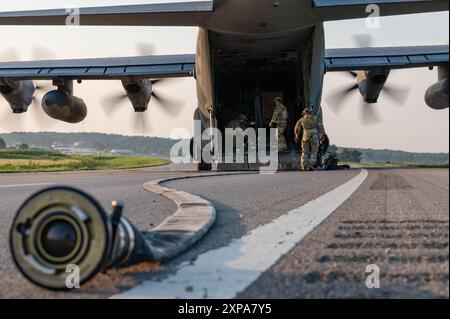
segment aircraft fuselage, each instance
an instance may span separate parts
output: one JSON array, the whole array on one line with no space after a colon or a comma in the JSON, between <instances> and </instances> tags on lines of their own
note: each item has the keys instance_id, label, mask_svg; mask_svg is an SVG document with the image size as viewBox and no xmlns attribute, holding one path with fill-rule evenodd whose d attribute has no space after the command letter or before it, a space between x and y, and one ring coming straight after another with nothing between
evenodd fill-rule
<instances>
[{"instance_id":1,"label":"aircraft fuselage","mask_svg":"<svg viewBox=\"0 0 450 319\"><path fill-rule=\"evenodd\" d=\"M216 0L215 5L214 12L204 25L207 29L222 33L238 35L247 37L251 39L260 38L270 39L276 37L283 37L297 33L320 22L320 18L312 11L312 0L285 0L281 1L273 0Z\"/></svg>"},{"instance_id":2,"label":"aircraft fuselage","mask_svg":"<svg viewBox=\"0 0 450 319\"><path fill-rule=\"evenodd\" d=\"M236 103L242 104L243 114L254 106L250 98L245 101L230 101L223 97L223 91L229 90L227 94L251 95L249 87L254 86L254 95L263 94L279 94L286 97L297 109L292 116L297 116L306 105L313 105L316 116L321 114L320 106L324 71L323 65L324 47L323 23L318 16L313 13L311 0L286 0L282 1L264 0L218 0L214 12L199 32L197 47L197 61L196 74L199 109L204 116L209 118L211 110L220 119L222 113L233 108L231 112L236 113ZM238 82L232 79L246 79L242 84L242 90L233 87ZM239 114L222 114L222 122Z\"/></svg>"}]
</instances>

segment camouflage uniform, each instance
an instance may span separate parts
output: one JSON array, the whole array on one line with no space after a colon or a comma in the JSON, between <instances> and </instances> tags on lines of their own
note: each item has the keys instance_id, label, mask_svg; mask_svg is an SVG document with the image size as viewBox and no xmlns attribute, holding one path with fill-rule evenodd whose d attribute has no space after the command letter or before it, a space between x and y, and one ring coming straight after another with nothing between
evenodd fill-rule
<instances>
[{"instance_id":1,"label":"camouflage uniform","mask_svg":"<svg viewBox=\"0 0 450 319\"><path fill-rule=\"evenodd\" d=\"M323 127L320 134L318 151L317 158L317 162L319 165L320 166L322 162L322 157L327 153L330 143L329 139L325 132L323 131Z\"/></svg>"},{"instance_id":2,"label":"camouflage uniform","mask_svg":"<svg viewBox=\"0 0 450 319\"><path fill-rule=\"evenodd\" d=\"M299 142L301 136L302 153L301 162L301 167L303 171L309 170L313 170L316 166L319 143L318 133L317 126L318 125L317 120L311 113L310 109L306 109L303 116L297 123L295 127L295 132L296 142Z\"/></svg>"},{"instance_id":3,"label":"camouflage uniform","mask_svg":"<svg viewBox=\"0 0 450 319\"><path fill-rule=\"evenodd\" d=\"M276 127L278 131L278 151L287 151L287 145L285 136L285 132L287 127L288 116L289 117L287 109L282 103L282 98L275 98L275 108L272 119L270 123L270 127Z\"/></svg>"},{"instance_id":4,"label":"camouflage uniform","mask_svg":"<svg viewBox=\"0 0 450 319\"><path fill-rule=\"evenodd\" d=\"M235 119L229 122L226 127L234 130L241 129L244 131L248 129L250 125L249 121L246 115L242 114L240 114L237 119ZM244 139L244 137L241 132L236 132L236 136L242 139ZM244 143L244 147L248 147L248 142L246 139ZM244 151L245 149L243 150L237 149L235 144L233 149L235 150Z\"/></svg>"}]
</instances>

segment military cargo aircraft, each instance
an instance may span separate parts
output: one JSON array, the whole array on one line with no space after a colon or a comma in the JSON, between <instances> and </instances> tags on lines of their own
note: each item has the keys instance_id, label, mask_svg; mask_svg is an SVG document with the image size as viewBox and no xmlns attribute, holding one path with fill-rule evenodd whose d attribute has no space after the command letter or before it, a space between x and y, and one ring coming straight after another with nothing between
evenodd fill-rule
<instances>
[{"instance_id":1,"label":"military cargo aircraft","mask_svg":"<svg viewBox=\"0 0 450 319\"><path fill-rule=\"evenodd\" d=\"M449 52L448 46L372 47L325 49L323 22L369 17L370 7L376 5L381 16L387 16L442 11L449 11L449 0L216 0L209 1L79 8L80 26L195 26L199 28L196 54L134 57L20 62L0 62L0 92L16 114L26 112L31 104L36 90L35 80L50 80L56 88L45 95L42 101L43 110L52 118L71 123L81 122L87 115L87 107L83 100L74 95L74 82L86 80L120 80L135 112L146 112L152 97L158 98L153 90L155 80L174 77L196 77L198 106L193 118L200 120L204 129L213 126L223 130L228 122L240 114L245 114L255 128L268 127L273 109L273 97L282 96L288 108L291 119L289 124L292 128L305 106L312 106L314 114L320 118L323 81L326 72L351 71L356 81L343 95L353 90L359 90L364 101L364 112L369 113L382 92L395 98L396 93L385 88L391 70L422 67L437 68L438 80L425 91L425 102L433 109L448 108L448 74ZM65 9L42 10L0 13L0 25L66 25L71 12ZM211 167L201 161L198 169L207 170Z\"/></svg>"}]
</instances>

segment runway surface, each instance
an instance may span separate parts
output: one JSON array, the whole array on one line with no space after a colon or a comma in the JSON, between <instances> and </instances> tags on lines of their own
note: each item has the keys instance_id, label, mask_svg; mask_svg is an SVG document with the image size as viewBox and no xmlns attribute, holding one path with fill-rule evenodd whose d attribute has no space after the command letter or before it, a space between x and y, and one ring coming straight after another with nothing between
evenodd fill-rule
<instances>
[{"instance_id":1,"label":"runway surface","mask_svg":"<svg viewBox=\"0 0 450 319\"><path fill-rule=\"evenodd\" d=\"M126 205L126 214L140 230L149 230L175 211L175 205L162 197L143 190L142 184L151 180L179 176L197 176L187 168L177 171L167 168L106 172L92 172L0 175L0 298L86 298L131 297L151 297L168 298L180 296L189 297L233 296L239 298L364 298L377 297L400 298L448 298L449 294L449 187L449 170L431 169L372 169L365 175L359 170L328 172L283 172L273 175L246 174L227 176L212 176L168 182L165 186L199 195L213 203L217 211L217 222L209 234L198 244L171 262L161 265L146 263L101 274L78 290L70 293L54 293L35 287L22 278L12 263L8 246L8 230L15 212L23 200L33 192L50 185L72 185L90 192L107 208L112 199L122 199ZM294 223L308 214L308 207L325 206L346 189L350 190L355 185L355 191L336 209L317 221L318 225L304 232L306 225ZM201 292L184 277L187 272L202 275L203 281L218 278L218 284L214 286L214 293ZM202 263L215 256L221 256L227 269L226 277L203 272ZM366 266L376 264L381 270L381 289L367 289L366 284ZM257 245L262 237L268 251L261 247L255 251L242 252L238 266L227 267L236 259L234 247L242 242L251 248ZM153 282L165 288L157 297L152 292ZM240 281L241 285L230 285L227 278ZM289 217L294 229L285 232L283 227L289 228ZM252 263L246 256L262 259ZM281 236L282 240L275 242L276 236ZM267 236L258 237L261 232ZM358 179L363 183L357 186Z\"/></svg>"}]
</instances>

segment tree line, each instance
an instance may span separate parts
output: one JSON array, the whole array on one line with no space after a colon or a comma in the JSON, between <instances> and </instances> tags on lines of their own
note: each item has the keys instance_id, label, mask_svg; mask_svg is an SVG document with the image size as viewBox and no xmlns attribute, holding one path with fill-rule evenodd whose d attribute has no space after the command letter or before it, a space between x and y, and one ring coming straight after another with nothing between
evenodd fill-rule
<instances>
[{"instance_id":1,"label":"tree line","mask_svg":"<svg viewBox=\"0 0 450 319\"><path fill-rule=\"evenodd\" d=\"M96 149L102 152L108 152L114 149L125 149L130 150L137 154L157 156L165 158L169 157L172 146L179 141L165 138L136 136L126 136L114 134L90 133L63 133L44 132L40 133L10 133L0 134L0 149L10 146L16 146L23 149L28 147L33 147L50 148L54 145L63 145L69 148L75 144L81 148L91 148ZM382 150L355 148L345 148L332 145L329 150L337 152L340 160L344 162L387 163L426 164L435 165L448 164L449 160L448 153L419 153L390 150L386 149Z\"/></svg>"}]
</instances>

